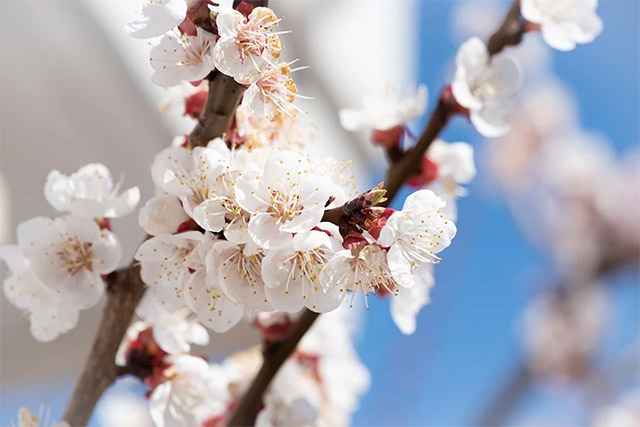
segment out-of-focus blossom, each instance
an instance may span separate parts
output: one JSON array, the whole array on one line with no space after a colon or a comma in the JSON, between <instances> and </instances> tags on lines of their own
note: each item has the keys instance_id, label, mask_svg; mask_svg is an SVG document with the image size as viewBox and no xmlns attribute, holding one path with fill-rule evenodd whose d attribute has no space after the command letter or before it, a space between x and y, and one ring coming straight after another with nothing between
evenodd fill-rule
<instances>
[{"instance_id":1,"label":"out-of-focus blossom","mask_svg":"<svg viewBox=\"0 0 640 427\"><path fill-rule=\"evenodd\" d=\"M229 398L228 385L228 380L221 369L215 365L211 366L203 359L190 355L168 356L167 361L168 366L162 375L168 379L157 386L150 395L150 406L151 416L156 427L185 426L201 425L208 419L226 412Z\"/></svg>"},{"instance_id":2,"label":"out-of-focus blossom","mask_svg":"<svg viewBox=\"0 0 640 427\"><path fill-rule=\"evenodd\" d=\"M593 424L596 427L624 427L640 425L640 394L637 390L623 396L620 400L599 410L596 414Z\"/></svg>"},{"instance_id":3,"label":"out-of-focus blossom","mask_svg":"<svg viewBox=\"0 0 640 427\"><path fill-rule=\"evenodd\" d=\"M10 273L4 280L2 288L9 302L19 309L24 310L30 320L30 330L35 339L42 342L48 342L69 331L77 325L79 310L77 306L48 287L36 276L32 269L29 261L21 252L18 246L9 245L0 248L0 258L6 263Z\"/></svg>"},{"instance_id":4,"label":"out-of-focus blossom","mask_svg":"<svg viewBox=\"0 0 640 427\"><path fill-rule=\"evenodd\" d=\"M153 293L147 293L136 309L136 313L144 322L152 328L154 339L163 350L170 354L174 354L189 353L192 343L198 345L207 345L209 341L209 337L205 328L197 322L194 318L190 318L191 311L186 307L173 311L168 311L158 301Z\"/></svg>"},{"instance_id":5,"label":"out-of-focus blossom","mask_svg":"<svg viewBox=\"0 0 640 427\"><path fill-rule=\"evenodd\" d=\"M520 68L516 62L508 56L502 53L490 57L486 46L480 39L473 37L461 46L456 58L456 75L452 85L453 95L458 103L469 110L470 119L478 131L485 136L493 137L502 135L508 131L515 104L515 99L521 84L521 73Z\"/></svg>"},{"instance_id":6,"label":"out-of-focus blossom","mask_svg":"<svg viewBox=\"0 0 640 427\"><path fill-rule=\"evenodd\" d=\"M403 127L410 121L422 115L427 105L428 91L426 85L420 85L406 96L403 96L399 88L392 85L386 85L382 91L369 91L363 96L362 109L343 109L339 111L340 122L344 128L351 131L372 130L387 131L399 127Z\"/></svg>"},{"instance_id":7,"label":"out-of-focus blossom","mask_svg":"<svg viewBox=\"0 0 640 427\"><path fill-rule=\"evenodd\" d=\"M161 87L170 87L178 85L183 81L197 81L205 78L214 67L212 49L215 43L215 36L198 27L196 36L170 33L166 34L157 45L152 48L150 55L150 64L154 70L152 81Z\"/></svg>"},{"instance_id":8,"label":"out-of-focus blossom","mask_svg":"<svg viewBox=\"0 0 640 427\"><path fill-rule=\"evenodd\" d=\"M105 285L101 276L110 273L116 269L122 254L120 245L114 234L106 230L100 230L97 224L90 218L76 215L69 215L53 219L37 217L19 224L17 232L18 245L23 256L28 259L31 268L40 281L67 301L81 309L85 309L95 305L103 294Z\"/></svg>"},{"instance_id":9,"label":"out-of-focus blossom","mask_svg":"<svg viewBox=\"0 0 640 427\"><path fill-rule=\"evenodd\" d=\"M103 164L93 163L82 167L76 172L68 176L57 170L51 171L47 178L44 191L46 200L57 210L61 212L67 212L95 217L115 218L127 215L135 208L140 198L140 193L138 187L133 187L118 195L121 184L121 181L114 185L110 171Z\"/></svg>"},{"instance_id":10,"label":"out-of-focus blossom","mask_svg":"<svg viewBox=\"0 0 640 427\"><path fill-rule=\"evenodd\" d=\"M593 285L577 289L568 289L567 292L543 295L532 302L525 312L522 320L524 331L524 344L533 370L540 374L572 379L585 374L591 353L598 341L607 317L607 302L602 290Z\"/></svg>"},{"instance_id":11,"label":"out-of-focus blossom","mask_svg":"<svg viewBox=\"0 0 640 427\"><path fill-rule=\"evenodd\" d=\"M540 25L543 38L552 48L565 51L574 49L577 44L591 43L603 30L603 22L596 13L598 0L521 0L521 11L524 18L530 22Z\"/></svg>"},{"instance_id":12,"label":"out-of-focus blossom","mask_svg":"<svg viewBox=\"0 0 640 427\"><path fill-rule=\"evenodd\" d=\"M99 425L106 427L121 427L127 425L139 427L152 427L153 423L150 416L149 409L149 404L146 398L131 391L123 391L112 388L101 398L100 403L97 408L96 415Z\"/></svg>"},{"instance_id":13,"label":"out-of-focus blossom","mask_svg":"<svg viewBox=\"0 0 640 427\"><path fill-rule=\"evenodd\" d=\"M133 37L141 39L145 39L160 36L179 25L186 17L188 5L186 0L143 0L141 10L135 10L136 18L125 26L127 33Z\"/></svg>"},{"instance_id":14,"label":"out-of-focus blossom","mask_svg":"<svg viewBox=\"0 0 640 427\"><path fill-rule=\"evenodd\" d=\"M49 410L44 410L42 406L40 412L37 416L31 412L28 408L24 407L20 407L18 411L18 427L70 427L67 423L63 421L58 423L50 424L48 419L49 415Z\"/></svg>"}]
</instances>

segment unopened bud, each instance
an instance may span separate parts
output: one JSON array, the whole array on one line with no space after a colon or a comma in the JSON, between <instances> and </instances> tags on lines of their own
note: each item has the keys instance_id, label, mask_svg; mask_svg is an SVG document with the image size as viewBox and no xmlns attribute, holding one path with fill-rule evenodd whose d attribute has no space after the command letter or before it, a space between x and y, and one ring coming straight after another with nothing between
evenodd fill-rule
<instances>
[{"instance_id":1,"label":"unopened bud","mask_svg":"<svg viewBox=\"0 0 640 427\"><path fill-rule=\"evenodd\" d=\"M371 140L373 143L382 145L386 147L394 147L399 145L401 141L405 131L403 126L397 126L387 130L378 130L374 129L371 134Z\"/></svg>"}]
</instances>

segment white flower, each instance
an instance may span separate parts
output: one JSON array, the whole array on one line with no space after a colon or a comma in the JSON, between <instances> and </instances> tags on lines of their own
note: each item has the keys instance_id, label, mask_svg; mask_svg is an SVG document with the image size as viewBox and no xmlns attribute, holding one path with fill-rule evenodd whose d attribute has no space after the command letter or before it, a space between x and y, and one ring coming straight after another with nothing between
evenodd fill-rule
<instances>
[{"instance_id":1,"label":"white flower","mask_svg":"<svg viewBox=\"0 0 640 427\"><path fill-rule=\"evenodd\" d=\"M68 215L54 219L37 217L19 224L17 231L18 244L23 255L28 259L35 274L46 286L80 309L85 309L95 305L103 294L105 285L101 276L116 270L122 254L120 245L114 234L106 230L101 230L93 220L83 216Z\"/></svg>"},{"instance_id":2,"label":"white flower","mask_svg":"<svg viewBox=\"0 0 640 427\"><path fill-rule=\"evenodd\" d=\"M214 251L211 250L213 242L210 233L206 233L204 239L192 252L187 258L186 262L192 274L188 278L184 286L185 301L188 307L197 314L198 320L206 326L218 333L226 332L234 326L244 317L244 306L231 298L222 290L216 272L211 270L208 264Z\"/></svg>"},{"instance_id":3,"label":"white flower","mask_svg":"<svg viewBox=\"0 0 640 427\"><path fill-rule=\"evenodd\" d=\"M291 70L290 65L297 61L293 61L289 63L281 63L274 65L267 65L262 67L260 76L251 85L245 93L241 104L251 114L264 117L270 120L280 120L280 116L284 114L290 117L296 117L296 112L302 112L302 110L293 104L295 98L312 99L314 98L298 94L298 89L290 73L309 68L307 67L301 67Z\"/></svg>"},{"instance_id":4,"label":"white flower","mask_svg":"<svg viewBox=\"0 0 640 427\"><path fill-rule=\"evenodd\" d=\"M27 313L29 318L31 332L35 339L42 342L48 342L69 331L77 325L79 310L77 306L62 298L59 294L48 288L41 280L37 278L32 269L29 260L22 254L17 246L11 245L0 248L0 259L4 260L9 269L10 274L4 278L2 287L7 298L13 305Z\"/></svg>"},{"instance_id":5,"label":"white flower","mask_svg":"<svg viewBox=\"0 0 640 427\"><path fill-rule=\"evenodd\" d=\"M335 238L330 238L326 232L313 230L297 233L293 238L292 243L283 249L268 251L262 262L262 269L267 298L272 306L277 310L288 312L296 312L305 306L313 311L322 313L332 311L342 302L344 294L339 291L339 287L332 283L321 283L320 275L339 244Z\"/></svg>"},{"instance_id":6,"label":"white flower","mask_svg":"<svg viewBox=\"0 0 640 427\"><path fill-rule=\"evenodd\" d=\"M365 295L365 303L368 307L367 298L369 294L379 291L384 291L395 294L396 285L388 265L385 251L378 245L372 244L359 248L338 251L326 265L321 275L321 282L328 286L335 286L341 294L347 291L358 292Z\"/></svg>"},{"instance_id":7,"label":"white flower","mask_svg":"<svg viewBox=\"0 0 640 427\"><path fill-rule=\"evenodd\" d=\"M427 152L427 158L437 165L437 178L428 187L447 203L442 212L444 216L454 221L457 219L456 198L467 195L467 191L462 184L468 184L476 176L476 170L474 162L474 152L473 148L470 144L463 142L459 142L447 143L441 140L437 139L431 144Z\"/></svg>"},{"instance_id":8,"label":"white flower","mask_svg":"<svg viewBox=\"0 0 640 427\"><path fill-rule=\"evenodd\" d=\"M194 209L192 215L195 221L204 229L208 231L219 232L223 231L226 239L236 243L245 243L249 240L248 225L250 214L237 203L235 193L235 183L241 175L245 165L241 163L232 167L228 166L214 178L208 187L208 197Z\"/></svg>"},{"instance_id":9,"label":"white flower","mask_svg":"<svg viewBox=\"0 0 640 427\"><path fill-rule=\"evenodd\" d=\"M162 234L172 234L177 232L180 225L190 219L184 210L178 197L171 195L160 195L154 197L145 203L139 213L138 220L139 224L147 234L154 236Z\"/></svg>"},{"instance_id":10,"label":"white flower","mask_svg":"<svg viewBox=\"0 0 640 427\"><path fill-rule=\"evenodd\" d=\"M178 25L185 19L188 6L186 0L143 0L142 11L135 10L136 18L125 26L127 33L133 37L143 39L160 36Z\"/></svg>"},{"instance_id":11,"label":"white flower","mask_svg":"<svg viewBox=\"0 0 640 427\"><path fill-rule=\"evenodd\" d=\"M188 353L191 348L191 343L198 345L207 345L209 342L209 337L206 329L195 320L189 318L191 311L186 307L173 311L168 311L159 302L153 293L147 293L142 300L136 309L136 314L143 319L144 323L152 327L153 337L157 344L165 351L170 354L175 354Z\"/></svg>"},{"instance_id":12,"label":"white flower","mask_svg":"<svg viewBox=\"0 0 640 427\"><path fill-rule=\"evenodd\" d=\"M247 244L236 244L226 241L221 241L214 244L206 259L208 273L212 275L212 281L217 281L226 295L234 301L247 306L255 310L269 311L273 309L265 293L265 287L262 276L262 261L264 257L263 251L251 242Z\"/></svg>"},{"instance_id":13,"label":"white flower","mask_svg":"<svg viewBox=\"0 0 640 427\"><path fill-rule=\"evenodd\" d=\"M151 416L156 427L191 426L200 425L209 418L225 413L229 402L228 381L224 373L219 367L211 366L201 358L189 355L180 355L178 356L170 356L167 361L171 365L165 370L165 374L169 379L156 387L150 397L150 408Z\"/></svg>"},{"instance_id":14,"label":"white flower","mask_svg":"<svg viewBox=\"0 0 640 427\"><path fill-rule=\"evenodd\" d=\"M260 75L260 66L266 62L271 62L279 57L283 49L277 33L270 32L271 28L277 26L280 21L272 10L264 7L255 7L247 19L239 12L235 10L225 10L219 13L216 19L219 37L213 52L215 66L220 72L233 77L240 83L252 83Z\"/></svg>"},{"instance_id":15,"label":"white flower","mask_svg":"<svg viewBox=\"0 0 640 427\"><path fill-rule=\"evenodd\" d=\"M138 187L133 187L118 195L121 181L114 185L111 174L104 164L93 163L85 166L69 176L63 174L57 170L51 171L47 178L44 191L46 200L58 211L97 217L115 218L125 216L133 210L139 201L140 195Z\"/></svg>"},{"instance_id":16,"label":"white flower","mask_svg":"<svg viewBox=\"0 0 640 427\"><path fill-rule=\"evenodd\" d=\"M429 293L434 284L433 271L433 266L430 264L421 264L416 270L413 275L415 284L412 288L399 287L395 296L391 298L390 304L390 308L393 321L401 332L408 335L414 333L416 329L416 318L422 307L430 302Z\"/></svg>"},{"instance_id":17,"label":"white flower","mask_svg":"<svg viewBox=\"0 0 640 427\"><path fill-rule=\"evenodd\" d=\"M229 149L216 144L205 147L198 147L192 150L180 147L171 147L164 150L155 157L152 167L152 174L154 181L159 188L169 194L179 197L187 214L193 217L193 209L209 197L212 189L216 187L217 178L226 168L229 163Z\"/></svg>"},{"instance_id":18,"label":"white flower","mask_svg":"<svg viewBox=\"0 0 640 427\"><path fill-rule=\"evenodd\" d=\"M514 109L515 99L521 84L521 73L520 68L514 60L504 54L500 54L490 57L486 46L480 39L473 37L461 46L456 58L456 75L452 85L453 95L458 103L469 110L470 118L477 130L485 136L493 137L503 135L509 129L510 119Z\"/></svg>"},{"instance_id":19,"label":"white flower","mask_svg":"<svg viewBox=\"0 0 640 427\"><path fill-rule=\"evenodd\" d=\"M196 230L172 235L158 235L142 243L135 255L135 259L141 263L141 275L143 282L149 286L160 302L169 310L181 309L185 305L184 294L185 285L192 274L187 261L189 256L199 243L204 239L204 235Z\"/></svg>"},{"instance_id":20,"label":"white flower","mask_svg":"<svg viewBox=\"0 0 640 427\"><path fill-rule=\"evenodd\" d=\"M409 288L413 286L416 282L414 274L420 265L426 263L437 263L440 259L435 255L449 246L456 233L456 228L453 222L444 218L439 209L445 208L445 202L437 196L430 190L419 190L407 197L401 211L394 212L388 219L381 231L377 242L384 247L389 247L387 258L389 267L395 281L398 285Z\"/></svg>"},{"instance_id":21,"label":"white flower","mask_svg":"<svg viewBox=\"0 0 640 427\"><path fill-rule=\"evenodd\" d=\"M165 34L158 45L152 48L150 55L150 64L154 70L152 81L161 87L170 87L178 85L183 81L197 81L206 77L214 67L211 51L215 41L215 36L198 27L196 36L191 36L184 34Z\"/></svg>"},{"instance_id":22,"label":"white flower","mask_svg":"<svg viewBox=\"0 0 640 427\"><path fill-rule=\"evenodd\" d=\"M303 156L294 152L282 151L271 155L267 160L262 173L245 173L236 182L236 199L238 204L252 214L248 228L250 236L257 244L266 249L277 249L290 244L293 234L311 230L321 221L326 203L331 195L332 184L330 179L315 172Z\"/></svg>"},{"instance_id":23,"label":"white flower","mask_svg":"<svg viewBox=\"0 0 640 427\"><path fill-rule=\"evenodd\" d=\"M363 97L363 106L361 110L343 109L339 111L340 122L344 128L351 131L368 130L389 130L399 126L403 126L410 121L420 116L424 113L427 103L428 91L426 85L421 85L407 96L403 97L399 88L392 85L386 85L383 91L367 91Z\"/></svg>"},{"instance_id":24,"label":"white flower","mask_svg":"<svg viewBox=\"0 0 640 427\"><path fill-rule=\"evenodd\" d=\"M530 22L540 24L542 35L547 44L556 49L566 51L574 49L577 43L581 44L590 43L602 32L603 24L596 12L598 0L521 0L521 11L524 18Z\"/></svg>"}]
</instances>

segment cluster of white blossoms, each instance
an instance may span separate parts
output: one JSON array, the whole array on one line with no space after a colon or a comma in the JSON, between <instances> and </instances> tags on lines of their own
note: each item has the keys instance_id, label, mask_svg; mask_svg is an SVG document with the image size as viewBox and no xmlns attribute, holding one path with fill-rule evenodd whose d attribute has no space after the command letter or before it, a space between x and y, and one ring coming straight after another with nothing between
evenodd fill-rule
<instances>
[{"instance_id":1,"label":"cluster of white blossoms","mask_svg":"<svg viewBox=\"0 0 640 427\"><path fill-rule=\"evenodd\" d=\"M152 237L142 244L135 257L141 264L143 279L165 310L191 309L200 322L217 332L224 332L240 321L245 314L276 310L293 313L305 307L316 312L328 312L338 307L349 292L368 294L382 290L397 293L400 288L410 288L423 279L413 279L423 274L423 267L439 261L437 254L448 246L456 231L454 224L439 212L446 204L430 190L420 190L408 198L402 211L382 215L383 208L377 208L374 219L385 219L375 239L366 229L358 246L350 246L334 224L322 220L327 209L347 203L350 188L343 180L341 165L337 162L317 161L295 150L228 148L223 139L216 139L207 146L191 150L180 147L169 147L157 156L152 167L154 180L163 193L146 202L139 215L140 224Z\"/></svg>"},{"instance_id":2,"label":"cluster of white blossoms","mask_svg":"<svg viewBox=\"0 0 640 427\"><path fill-rule=\"evenodd\" d=\"M0 257L8 266L10 273L4 280L3 289L10 302L18 308L25 311L29 319L33 336L40 341L50 341L74 328L77 324L79 311L96 305L105 291L103 276L115 270L120 260L122 253L118 239L110 230L110 219L123 216L131 212L138 203L140 195L137 187L131 188L119 195L120 182L115 185L107 168L100 164L88 164L68 177L56 170L50 172L45 185L45 197L56 210L68 214L54 218L37 217L21 223L17 230L17 244L0 247Z\"/></svg>"},{"instance_id":3,"label":"cluster of white blossoms","mask_svg":"<svg viewBox=\"0 0 640 427\"><path fill-rule=\"evenodd\" d=\"M341 309L320 318L303 338L293 355L283 366L263 397L264 406L257 415L256 425L263 426L298 425L316 425L323 426L348 425L351 415L357 407L358 399L369 385L369 373L358 359L352 344L352 328L355 312L347 309ZM150 410L154 425L161 427L166 426L225 425L262 364L262 355L258 346L232 355L221 363L209 364L205 359L188 354L162 355L156 360L158 368L149 372L144 382L150 387ZM137 349L140 343L128 339L127 344L133 349Z\"/></svg>"},{"instance_id":4,"label":"cluster of white blossoms","mask_svg":"<svg viewBox=\"0 0 640 427\"><path fill-rule=\"evenodd\" d=\"M280 59L284 48L279 37L291 31L275 31L281 21L270 8L262 7L253 7L245 2L240 10L234 10L228 2L222 2L215 7L209 2L201 0L146 1L141 11L136 11L136 18L125 28L135 38L151 38L162 36L160 40L154 44L150 54L150 63L154 71L152 81L163 87L173 87L185 82L198 83L214 70L232 77L239 83L248 86L242 101L242 107L254 115L279 120L284 116L294 117L301 110L292 103L297 98L309 98L299 94L291 74L306 67L291 68L297 60L286 62ZM196 23L200 20L211 20L207 30Z\"/></svg>"}]
</instances>

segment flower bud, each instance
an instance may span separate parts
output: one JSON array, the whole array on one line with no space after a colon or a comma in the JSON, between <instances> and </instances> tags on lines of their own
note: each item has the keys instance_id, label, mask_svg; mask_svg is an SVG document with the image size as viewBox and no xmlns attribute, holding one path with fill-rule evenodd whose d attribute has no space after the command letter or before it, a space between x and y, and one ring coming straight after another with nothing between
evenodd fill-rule
<instances>
[{"instance_id":1,"label":"flower bud","mask_svg":"<svg viewBox=\"0 0 640 427\"><path fill-rule=\"evenodd\" d=\"M423 156L422 160L420 173L410 176L407 180L407 184L413 187L423 187L429 184L439 177L439 169L437 164L431 160L427 156Z\"/></svg>"}]
</instances>

